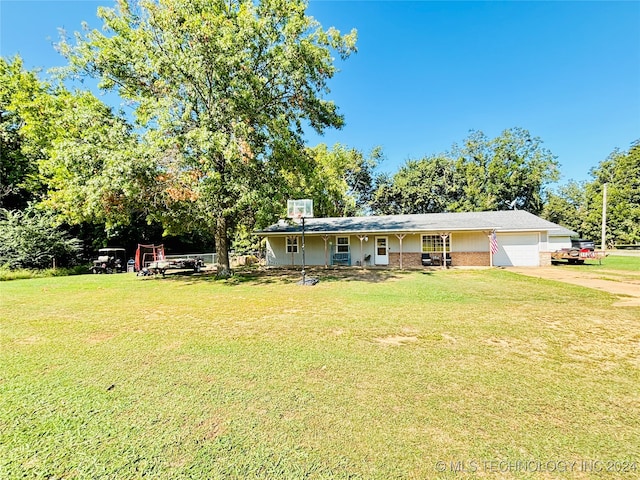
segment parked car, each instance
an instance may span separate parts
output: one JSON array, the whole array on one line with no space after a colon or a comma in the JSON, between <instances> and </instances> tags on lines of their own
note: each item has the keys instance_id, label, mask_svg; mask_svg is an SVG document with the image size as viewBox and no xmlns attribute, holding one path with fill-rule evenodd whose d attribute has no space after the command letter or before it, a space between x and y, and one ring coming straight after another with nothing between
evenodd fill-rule
<instances>
[{"instance_id":1,"label":"parked car","mask_svg":"<svg viewBox=\"0 0 640 480\"><path fill-rule=\"evenodd\" d=\"M92 273L97 274L104 274L125 272L126 266L126 253L124 248L103 248L98 250L98 255L97 259L93 261L93 265L91 268Z\"/></svg>"}]
</instances>

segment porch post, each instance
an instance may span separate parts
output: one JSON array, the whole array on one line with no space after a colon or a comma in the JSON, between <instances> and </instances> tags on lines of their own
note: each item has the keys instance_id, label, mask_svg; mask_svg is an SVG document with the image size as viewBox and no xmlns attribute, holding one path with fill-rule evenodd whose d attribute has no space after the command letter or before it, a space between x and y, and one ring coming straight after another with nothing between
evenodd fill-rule
<instances>
[{"instance_id":1,"label":"porch post","mask_svg":"<svg viewBox=\"0 0 640 480\"><path fill-rule=\"evenodd\" d=\"M361 260L360 261L361 267L365 268L364 267L364 258L363 245L363 241L368 241L368 236L364 235L357 235L357 237L360 241Z\"/></svg>"},{"instance_id":2,"label":"porch post","mask_svg":"<svg viewBox=\"0 0 640 480\"><path fill-rule=\"evenodd\" d=\"M323 235L322 238L324 241L324 256L325 262L324 267L327 268L328 266L328 249L327 244L329 237L329 235Z\"/></svg>"},{"instance_id":3,"label":"porch post","mask_svg":"<svg viewBox=\"0 0 640 480\"><path fill-rule=\"evenodd\" d=\"M450 235L450 233L441 233L440 235L443 241L443 248L442 267L443 269L447 269L446 255L447 251L446 243L447 239Z\"/></svg>"},{"instance_id":4,"label":"porch post","mask_svg":"<svg viewBox=\"0 0 640 480\"><path fill-rule=\"evenodd\" d=\"M399 240L399 248L400 246L399 253L399 264L401 271L403 268L403 238L407 235L405 234L396 234L396 236Z\"/></svg>"}]
</instances>

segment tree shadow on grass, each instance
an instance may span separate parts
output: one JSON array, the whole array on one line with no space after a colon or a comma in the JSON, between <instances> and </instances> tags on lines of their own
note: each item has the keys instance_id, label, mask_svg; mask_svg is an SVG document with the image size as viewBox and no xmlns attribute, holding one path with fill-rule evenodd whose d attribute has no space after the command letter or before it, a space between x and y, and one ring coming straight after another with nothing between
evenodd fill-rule
<instances>
[{"instance_id":1,"label":"tree shadow on grass","mask_svg":"<svg viewBox=\"0 0 640 480\"><path fill-rule=\"evenodd\" d=\"M286 284L295 285L302 280L302 274L300 269L286 268L275 268L254 268L246 269L242 268L235 270L234 275L228 278L218 278L215 272L196 273L183 271L167 272L165 277L158 276L154 277L164 281L173 281L182 283L213 282L227 286L252 285ZM316 279L320 282L338 282L355 281L371 283L379 283L401 279L415 272L415 270L395 270L378 268L338 267L325 268L321 267L306 268L306 279ZM432 275L432 271L422 271L426 275Z\"/></svg>"}]
</instances>

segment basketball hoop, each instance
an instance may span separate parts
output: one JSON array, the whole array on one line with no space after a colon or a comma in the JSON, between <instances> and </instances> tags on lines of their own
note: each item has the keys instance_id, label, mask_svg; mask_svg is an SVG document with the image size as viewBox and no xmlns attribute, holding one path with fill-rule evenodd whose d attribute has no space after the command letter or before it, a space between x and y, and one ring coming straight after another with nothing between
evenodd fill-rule
<instances>
[{"instance_id":1,"label":"basketball hoop","mask_svg":"<svg viewBox=\"0 0 640 480\"><path fill-rule=\"evenodd\" d=\"M287 200L287 217L294 220L300 220L304 218L314 218L313 209L313 200L309 199L300 199L296 200Z\"/></svg>"},{"instance_id":2,"label":"basketball hoop","mask_svg":"<svg viewBox=\"0 0 640 480\"><path fill-rule=\"evenodd\" d=\"M314 285L318 281L315 279L307 279L305 269L306 265L305 254L305 218L313 218L313 200L309 199L299 199L295 200L287 200L287 217L293 220L300 221L302 228L302 280L298 284L305 285Z\"/></svg>"}]
</instances>

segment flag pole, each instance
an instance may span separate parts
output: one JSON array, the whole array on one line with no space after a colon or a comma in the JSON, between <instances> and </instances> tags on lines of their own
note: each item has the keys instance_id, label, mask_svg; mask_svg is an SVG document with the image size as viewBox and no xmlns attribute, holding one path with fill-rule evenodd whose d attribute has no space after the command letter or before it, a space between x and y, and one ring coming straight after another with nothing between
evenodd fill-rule
<instances>
[{"instance_id":1,"label":"flag pole","mask_svg":"<svg viewBox=\"0 0 640 480\"><path fill-rule=\"evenodd\" d=\"M493 232L488 235L489 243L490 262L490 267L493 267L493 253L492 240L492 236Z\"/></svg>"},{"instance_id":2,"label":"flag pole","mask_svg":"<svg viewBox=\"0 0 640 480\"><path fill-rule=\"evenodd\" d=\"M489 236L489 241L490 263L490 267L493 267L493 257L495 253L497 253L498 249L497 240L495 232L495 230L492 230Z\"/></svg>"}]
</instances>

